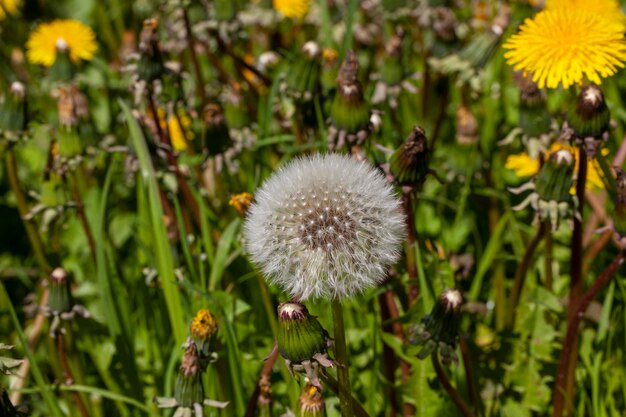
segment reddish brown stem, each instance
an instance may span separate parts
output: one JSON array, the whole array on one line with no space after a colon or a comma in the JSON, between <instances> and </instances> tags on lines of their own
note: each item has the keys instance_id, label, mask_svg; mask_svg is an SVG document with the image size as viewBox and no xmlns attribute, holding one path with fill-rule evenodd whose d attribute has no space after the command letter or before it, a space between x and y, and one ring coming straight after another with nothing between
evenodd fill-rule
<instances>
[{"instance_id":1,"label":"reddish brown stem","mask_svg":"<svg viewBox=\"0 0 626 417\"><path fill-rule=\"evenodd\" d=\"M84 205L80 191L78 187L78 182L75 176L71 186L73 199L76 204L76 212L82 227L83 228L92 257L94 263L96 259L96 246L94 237L90 226L84 210Z\"/></svg>"},{"instance_id":2,"label":"reddish brown stem","mask_svg":"<svg viewBox=\"0 0 626 417\"><path fill-rule=\"evenodd\" d=\"M476 411L478 410L479 402L478 404L479 398L478 391L476 386L474 372L472 366L471 367L472 360L470 357L469 347L466 340L467 340L468 336L462 335L460 338L460 344L459 344L462 357L468 389L470 401L474 410Z\"/></svg>"},{"instance_id":3,"label":"reddish brown stem","mask_svg":"<svg viewBox=\"0 0 626 417\"><path fill-rule=\"evenodd\" d=\"M556 380L554 391L554 404L553 417L562 417L564 412L570 412L564 408L566 402L571 404L573 399L573 392L568 394L565 390L566 382L572 373L572 357L577 357L577 349L578 329L585 312L594 298L610 281L617 270L623 263L626 257L626 252L621 251L612 262L598 277L594 283L581 298L577 306L570 306L570 314L568 318L566 333L563 343L563 348L560 355L559 364L557 369Z\"/></svg>"},{"instance_id":4,"label":"reddish brown stem","mask_svg":"<svg viewBox=\"0 0 626 417\"><path fill-rule=\"evenodd\" d=\"M206 102L206 96L204 88L204 82L202 72L196 52L195 47L195 42L187 9L183 6L183 18L185 26L187 36L186 37L188 48L191 56L196 78L197 85L196 90L198 94L198 98L199 98L203 107Z\"/></svg>"},{"instance_id":5,"label":"reddish brown stem","mask_svg":"<svg viewBox=\"0 0 626 417\"><path fill-rule=\"evenodd\" d=\"M403 206L405 214L407 230L407 237L405 245L406 259L406 267L409 278L408 293L408 297L409 307L419 297L419 288L417 284L418 279L415 252L416 239L415 220L413 210L412 197L410 193L403 193Z\"/></svg>"},{"instance_id":6,"label":"reddish brown stem","mask_svg":"<svg viewBox=\"0 0 626 417\"><path fill-rule=\"evenodd\" d=\"M278 358L279 353L277 343L275 343L270 353L266 359L263 367L257 384L248 402L246 410L244 417L253 417L255 413L258 403L258 399L261 392L261 387L260 385L264 378L269 378L272 369Z\"/></svg>"},{"instance_id":7,"label":"reddish brown stem","mask_svg":"<svg viewBox=\"0 0 626 417\"><path fill-rule=\"evenodd\" d=\"M73 375L67 357L66 349L65 348L64 335L62 331L57 331L55 335L57 343L57 347L61 363L63 370L63 375L65 379L64 384L67 385L72 385L74 381ZM71 396L79 410L82 417L89 417L89 414L80 394L77 392L72 392Z\"/></svg>"},{"instance_id":8,"label":"reddish brown stem","mask_svg":"<svg viewBox=\"0 0 626 417\"><path fill-rule=\"evenodd\" d=\"M456 406L463 415L465 417L475 417L469 407L463 399L458 392L451 384L447 375L445 371L442 367L439 360L437 351L430 355L431 356L434 369L437 375L439 381L442 385Z\"/></svg>"}]
</instances>

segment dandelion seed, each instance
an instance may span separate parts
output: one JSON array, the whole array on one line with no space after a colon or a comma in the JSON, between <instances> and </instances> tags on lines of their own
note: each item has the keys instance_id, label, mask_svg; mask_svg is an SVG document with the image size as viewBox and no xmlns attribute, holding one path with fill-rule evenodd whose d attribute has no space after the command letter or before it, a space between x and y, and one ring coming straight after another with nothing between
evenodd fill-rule
<instances>
[{"instance_id":1,"label":"dandelion seed","mask_svg":"<svg viewBox=\"0 0 626 417\"><path fill-rule=\"evenodd\" d=\"M256 195L257 202L251 206L245 226L248 251L254 263L262 269L270 281L300 300L319 297L335 299L353 295L384 281L388 267L398 259L400 245L404 236L404 217L400 209L400 202L382 175L369 164L336 154L312 156L294 161L269 178ZM304 197L303 206L287 204L295 197ZM324 205L317 205L323 194Z\"/></svg>"}]
</instances>

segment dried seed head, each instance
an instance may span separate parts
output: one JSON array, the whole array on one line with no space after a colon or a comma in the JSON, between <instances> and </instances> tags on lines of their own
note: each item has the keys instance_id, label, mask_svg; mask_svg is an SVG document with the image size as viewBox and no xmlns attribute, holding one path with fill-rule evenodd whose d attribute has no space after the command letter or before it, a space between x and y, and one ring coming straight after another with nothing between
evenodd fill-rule
<instances>
[{"instance_id":1,"label":"dried seed head","mask_svg":"<svg viewBox=\"0 0 626 417\"><path fill-rule=\"evenodd\" d=\"M424 130L420 126L415 126L404 144L399 147L390 158L390 169L397 183L401 185L420 185L426 178L430 157L427 140Z\"/></svg>"},{"instance_id":2,"label":"dried seed head","mask_svg":"<svg viewBox=\"0 0 626 417\"><path fill-rule=\"evenodd\" d=\"M187 407L191 408L196 403L201 404L204 399L204 392L201 377L202 368L200 364L200 359L196 345L193 343L188 343L184 353L181 366L177 377L175 389L175 398L178 404L183 407Z\"/></svg>"},{"instance_id":3,"label":"dried seed head","mask_svg":"<svg viewBox=\"0 0 626 417\"><path fill-rule=\"evenodd\" d=\"M256 202L250 208L245 226L247 249L253 261L263 270L270 282L277 284L284 290L301 301L311 297L338 298L349 296L372 287L384 280L388 267L398 259L400 245L404 236L404 217L400 210L400 202L382 174L366 162L336 154L316 155L291 162L267 180L256 194Z\"/></svg>"}]
</instances>

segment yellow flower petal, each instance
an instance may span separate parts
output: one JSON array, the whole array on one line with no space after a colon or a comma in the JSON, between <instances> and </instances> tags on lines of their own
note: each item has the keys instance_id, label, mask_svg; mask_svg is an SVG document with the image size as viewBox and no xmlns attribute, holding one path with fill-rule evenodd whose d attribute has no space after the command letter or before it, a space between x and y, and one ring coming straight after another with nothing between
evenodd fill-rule
<instances>
[{"instance_id":1,"label":"yellow flower petal","mask_svg":"<svg viewBox=\"0 0 626 417\"><path fill-rule=\"evenodd\" d=\"M76 20L56 20L49 23L44 23L38 26L30 35L26 45L28 60L32 63L43 65L50 68L56 60L57 52L57 46L63 42L67 46L70 58L75 64L82 60L91 60L97 50L97 45L94 32L91 28Z\"/></svg>"},{"instance_id":2,"label":"yellow flower petal","mask_svg":"<svg viewBox=\"0 0 626 417\"><path fill-rule=\"evenodd\" d=\"M311 2L311 0L273 0L273 8L282 14L287 17L295 19L302 19L308 13Z\"/></svg>"},{"instance_id":3,"label":"yellow flower petal","mask_svg":"<svg viewBox=\"0 0 626 417\"><path fill-rule=\"evenodd\" d=\"M9 14L14 14L17 12L18 4L18 0L0 0L0 21L5 19Z\"/></svg>"},{"instance_id":4,"label":"yellow flower petal","mask_svg":"<svg viewBox=\"0 0 626 417\"><path fill-rule=\"evenodd\" d=\"M601 84L601 79L615 74L619 68L623 67L626 59L626 43L621 25L616 25L614 19L602 14L588 13L579 9L556 8L539 12L534 18L525 20L518 33L510 37L503 47L508 50L505 54L508 64L519 70L532 74L532 79L541 87L556 88L561 84L565 89L574 84L581 84L584 78L597 84Z\"/></svg>"}]
</instances>

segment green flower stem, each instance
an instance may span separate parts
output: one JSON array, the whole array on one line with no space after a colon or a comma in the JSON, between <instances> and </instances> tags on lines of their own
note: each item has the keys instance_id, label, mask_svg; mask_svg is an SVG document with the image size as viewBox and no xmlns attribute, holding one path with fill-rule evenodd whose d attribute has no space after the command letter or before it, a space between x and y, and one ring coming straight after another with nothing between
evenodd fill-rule
<instances>
[{"instance_id":1,"label":"green flower stem","mask_svg":"<svg viewBox=\"0 0 626 417\"><path fill-rule=\"evenodd\" d=\"M574 225L571 244L570 273L570 288L568 310L568 324L573 321L578 320L577 316L580 301L582 297L582 272L583 250L582 244L583 234L583 225L582 220L585 197L585 190L587 174L587 155L583 147L579 147L578 173L576 184L576 194L578 201L578 216L574 218ZM559 360L554 391L553 406L553 417L561 417L570 412L571 401L574 393L574 372L576 365L579 340L576 330L570 337L565 339Z\"/></svg>"},{"instance_id":2,"label":"green flower stem","mask_svg":"<svg viewBox=\"0 0 626 417\"><path fill-rule=\"evenodd\" d=\"M22 219L29 213L29 210L25 195L21 187L18 176L15 155L12 149L8 148L6 152L7 171L11 188L15 197L17 204L19 213ZM34 252L35 258L43 273L48 274L52 269L45 254L44 247L36 227L31 221L22 220L26 230L29 241Z\"/></svg>"},{"instance_id":3,"label":"green flower stem","mask_svg":"<svg viewBox=\"0 0 626 417\"><path fill-rule=\"evenodd\" d=\"M335 358L339 364L337 368L338 382L338 394L340 401L341 417L353 417L353 410L352 397L349 376L348 359L345 334L343 311L340 301L334 299L331 304L333 318L334 332Z\"/></svg>"},{"instance_id":4,"label":"green flower stem","mask_svg":"<svg viewBox=\"0 0 626 417\"><path fill-rule=\"evenodd\" d=\"M431 354L432 363L435 371L440 382L456 406L464 417L474 417L474 415L466 403L455 388L451 384L449 379L441 365L436 351Z\"/></svg>"},{"instance_id":5,"label":"green flower stem","mask_svg":"<svg viewBox=\"0 0 626 417\"><path fill-rule=\"evenodd\" d=\"M324 370L319 374L321 378L324 382L335 394L339 395L339 382L330 375ZM369 417L369 415L363 407L353 396L350 397L355 417Z\"/></svg>"},{"instance_id":6,"label":"green flower stem","mask_svg":"<svg viewBox=\"0 0 626 417\"><path fill-rule=\"evenodd\" d=\"M541 224L536 234L530 242L527 247L521 262L518 266L515 276L514 282L509 296L507 322L507 327L512 328L514 327L517 308L528 270L534 254L541 240L549 228L550 228L549 223L544 221Z\"/></svg>"},{"instance_id":7,"label":"green flower stem","mask_svg":"<svg viewBox=\"0 0 626 417\"><path fill-rule=\"evenodd\" d=\"M419 286L417 285L418 279L416 257L415 251L413 248L417 245L416 241L415 220L413 206L412 195L405 193L402 197L404 209L406 217L407 229L407 237L405 245L406 261L406 267L409 278L408 294L409 306L418 298L420 293Z\"/></svg>"}]
</instances>

